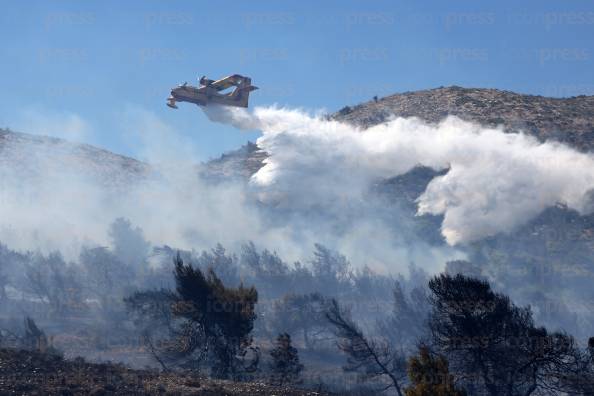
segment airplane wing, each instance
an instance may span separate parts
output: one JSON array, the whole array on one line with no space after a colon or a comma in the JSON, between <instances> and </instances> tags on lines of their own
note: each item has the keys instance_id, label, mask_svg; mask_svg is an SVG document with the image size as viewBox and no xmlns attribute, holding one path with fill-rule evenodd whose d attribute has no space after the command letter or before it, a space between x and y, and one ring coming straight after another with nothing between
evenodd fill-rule
<instances>
[{"instance_id":1,"label":"airplane wing","mask_svg":"<svg viewBox=\"0 0 594 396\"><path fill-rule=\"evenodd\" d=\"M214 88L218 91L221 91L233 86L239 86L243 81L244 77L237 75L233 75L217 80L210 84L210 86Z\"/></svg>"}]
</instances>

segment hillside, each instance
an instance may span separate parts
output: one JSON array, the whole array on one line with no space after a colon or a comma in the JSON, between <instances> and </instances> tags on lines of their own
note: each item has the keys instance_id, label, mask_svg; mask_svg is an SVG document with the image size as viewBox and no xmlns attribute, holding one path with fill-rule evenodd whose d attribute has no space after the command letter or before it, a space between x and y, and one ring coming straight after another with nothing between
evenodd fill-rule
<instances>
[{"instance_id":1,"label":"hillside","mask_svg":"<svg viewBox=\"0 0 594 396\"><path fill-rule=\"evenodd\" d=\"M266 153L258 149L258 147L255 143L250 142L236 150L223 154L219 157L208 162L204 170L204 174L208 177L215 179L223 178L246 179L258 171L263 165L263 161L266 157Z\"/></svg>"},{"instance_id":2,"label":"hillside","mask_svg":"<svg viewBox=\"0 0 594 396\"><path fill-rule=\"evenodd\" d=\"M579 337L590 337L594 330L592 311L587 308L594 299L591 283L594 272L594 215L584 216L560 204L545 211L534 220L505 235L499 234L462 247L470 262L449 262L448 270L466 267L466 271L487 277L496 289L505 291L518 303L532 305L538 322L554 328L562 328ZM508 131L522 130L543 140L553 138L585 151L591 150L594 143L594 96L563 99L545 98L489 89L467 89L451 87L394 95L343 109L332 115L334 119L366 127L382 122L393 116L415 116L430 122L437 122L448 114L486 125L505 125ZM150 370L130 370L119 365L86 363L80 360L68 361L30 352L0 350L0 394L85 394L86 390L93 389L92 394L138 394L247 395L273 394L280 395L313 395L317 393L272 387L256 383L236 383L204 379L197 380L190 375L161 373ZM6 176L31 176L43 177L48 170L54 173L74 171L98 180L108 187L126 186L153 173L151 165L88 145L71 143L58 139L0 130L0 188ZM438 173L429 168L418 167L406 174L383 182L374 187L379 194L386 197L386 206L396 201L406 210L400 219L415 224L407 232L414 233L432 245L444 244L440 231L442 220L439 216L416 216L416 199ZM201 172L214 180L247 179L261 168L266 156L253 142L207 163Z\"/></svg>"},{"instance_id":3,"label":"hillside","mask_svg":"<svg viewBox=\"0 0 594 396\"><path fill-rule=\"evenodd\" d=\"M538 322L557 328L563 328L580 337L590 336L594 330L588 303L594 299L591 282L594 272L594 214L582 215L560 204L546 210L530 222L506 234L498 234L463 247L468 255L468 260L478 266L472 270L487 277L496 287L509 293L516 301L533 306ZM583 96L568 98L547 98L491 89L479 89L448 87L393 95L342 109L329 117L366 128L385 121L393 116L417 117L433 124L450 115L489 126L504 125L506 132L522 131L543 141L549 139L563 142L582 151L594 150L594 96ZM433 244L444 243L440 234L441 218L434 216L416 216L416 199L425 189L430 180L440 173L422 167L386 181L378 186L378 192L387 198L387 202L398 201L406 208L419 236ZM236 174L253 174L266 156L253 145L248 145L235 152L227 154L216 161L216 169L226 169L230 163L243 167Z\"/></svg>"},{"instance_id":4,"label":"hillside","mask_svg":"<svg viewBox=\"0 0 594 396\"><path fill-rule=\"evenodd\" d=\"M5 395L162 395L210 396L239 395L251 396L262 395L293 396L314 396L323 394L317 392L270 386L260 383L240 383L202 378L189 374L179 373L161 373L149 370L131 370L120 365L87 363L81 358L70 361L63 360L58 357L31 351L4 349L0 349L0 394Z\"/></svg>"},{"instance_id":5,"label":"hillside","mask_svg":"<svg viewBox=\"0 0 594 396\"><path fill-rule=\"evenodd\" d=\"M69 142L61 139L15 132L5 129L0 129L0 174L21 178L26 177L37 176L41 173L55 173L64 172L80 174L93 179L104 185L114 187L123 186L139 178L148 176L151 172L150 166L140 161L89 145Z\"/></svg>"},{"instance_id":6,"label":"hillside","mask_svg":"<svg viewBox=\"0 0 594 396\"><path fill-rule=\"evenodd\" d=\"M391 116L416 117L432 123L438 122L448 115L453 115L468 121L473 121L483 125L493 126L502 125L509 131L521 130L542 140L555 139L569 144L582 150L591 150L594 146L594 96L582 96L567 98L552 98L540 96L526 95L494 89L464 88L454 86L397 94L364 103L351 107L347 106L334 115L335 119L367 127L383 122Z\"/></svg>"}]
</instances>

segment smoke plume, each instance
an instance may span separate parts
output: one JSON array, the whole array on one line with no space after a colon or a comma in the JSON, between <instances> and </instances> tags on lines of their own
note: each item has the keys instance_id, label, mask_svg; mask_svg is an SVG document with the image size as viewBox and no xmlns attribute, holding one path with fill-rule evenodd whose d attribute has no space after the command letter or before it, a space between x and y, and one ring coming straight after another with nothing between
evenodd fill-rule
<instances>
[{"instance_id":1,"label":"smoke plume","mask_svg":"<svg viewBox=\"0 0 594 396\"><path fill-rule=\"evenodd\" d=\"M443 215L442 234L450 245L461 244L510 230L531 220L548 207L560 202L582 213L592 212L591 190L594 186L594 157L558 143L540 141L521 133L506 133L500 128L487 128L451 117L436 125L429 125L417 119L398 118L365 130L319 116L312 116L300 111L272 108L256 108L252 115L243 109L205 108L211 120L231 124L239 128L262 130L263 136L257 140L258 146L269 154L264 167L251 178L264 201L290 200L292 205L308 206L326 204L330 207L341 200L361 201L373 182L404 174L419 165L448 172L433 179L418 200L418 215L428 214Z\"/></svg>"},{"instance_id":2,"label":"smoke plume","mask_svg":"<svg viewBox=\"0 0 594 396\"><path fill-rule=\"evenodd\" d=\"M60 250L68 257L74 257L83 245L109 245L108 226L116 218L126 218L141 228L152 245L164 244L183 249L207 249L219 242L234 251L248 241L277 252L288 260L306 260L316 242L346 254L355 265L366 265L389 272L406 272L411 261L431 272L442 270L444 261L464 257L457 245L511 230L531 220L547 207L561 202L583 213L592 212L591 189L594 185L594 160L591 156L554 142L540 142L522 133L506 133L500 128L486 128L451 117L435 126L418 120L397 118L365 130L318 115L277 108L257 108L252 112L239 109L209 107L204 110L211 120L263 132L256 144L269 155L263 167L246 183L231 180L214 183L200 178L200 168L185 161L176 165L175 151L163 145L163 134L175 142L175 131L153 115L140 109L132 112L139 120L130 123L140 129L137 134L146 137L142 144L143 153L153 165L150 175L122 177L116 187L104 185L126 166L89 161L81 147L52 141L51 147L37 142L5 145L0 166L1 185L0 204L0 241L20 250L39 249L43 251ZM416 234L414 221L399 204L396 195L388 205L373 192L373 188L387 179L404 174L421 165L446 172L433 179L417 199L417 215L441 215L441 231L449 246L427 242Z\"/></svg>"}]
</instances>

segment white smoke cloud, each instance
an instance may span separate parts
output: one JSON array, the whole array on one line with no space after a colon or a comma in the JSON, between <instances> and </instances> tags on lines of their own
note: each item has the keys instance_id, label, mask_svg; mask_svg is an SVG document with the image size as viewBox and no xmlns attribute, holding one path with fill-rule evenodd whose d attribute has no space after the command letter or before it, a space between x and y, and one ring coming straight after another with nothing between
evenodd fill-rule
<instances>
[{"instance_id":1,"label":"white smoke cloud","mask_svg":"<svg viewBox=\"0 0 594 396\"><path fill-rule=\"evenodd\" d=\"M43 253L58 249L69 259L75 260L82 245L110 245L107 230L114 219L124 217L142 229L147 239L155 245L165 244L182 249L209 249L219 242L232 251L238 252L241 244L252 241L259 247L276 251L287 261L308 260L315 243L321 243L344 254L356 265L368 265L380 271L406 273L411 261L433 272L440 270L448 259L460 258L462 254L454 249L435 247L421 241L411 242L394 232L402 225L388 223L382 217L382 208L367 195L361 192L358 202L351 197L362 182L351 181L351 190L342 192L346 183L334 184L320 177L317 181L321 185L310 187L311 197L305 190L300 196L306 206L295 196L281 204L262 208L256 197L268 199L277 192L273 186L246 187L244 182L232 181L213 184L198 178L199 168L194 164L189 164L182 158L191 158L191 152L185 153L176 159L175 149L163 139L183 144L184 140L170 127L153 114L142 109L132 108L125 113L126 127L132 135L142 135L138 149L154 163L154 174L147 178L131 173L129 180L119 175L122 171L109 156L89 161L77 145L16 138L14 142L5 142L3 155L0 159L0 241L18 250L40 249ZM313 154L311 158L299 156L297 150L284 155L293 157L314 174L319 162ZM288 126L299 124L300 117L284 119L279 113L279 120L271 119L269 130L284 123ZM337 200L330 211L326 204L328 196ZM121 181L113 187L106 187L106 180L111 183L116 176ZM346 176L338 172L335 177L348 181ZM106 155L102 152L93 152L91 156ZM316 200L323 204L316 210Z\"/></svg>"},{"instance_id":2,"label":"white smoke cloud","mask_svg":"<svg viewBox=\"0 0 594 396\"><path fill-rule=\"evenodd\" d=\"M133 136L142 135L139 146L145 157L161 165L153 177L124 183L114 190L107 188L99 179L110 179L115 168L87 161L76 145L55 145L41 153L24 144L14 146L8 158L5 150L0 162L0 241L20 249L60 250L74 257L82 244L108 244L107 231L110 221L124 216L142 228L150 242L188 249L208 248L219 242L232 249L250 240L292 261L308 258L314 243L322 243L345 254L356 264L367 264L380 270L405 272L411 260L433 272L441 269L445 261L464 256L457 249L432 246L412 236L410 220L400 214L397 204L387 208L370 191L371 186L384 179L404 174L419 164L448 172L432 180L418 199L418 214L443 215L442 233L450 245L460 244L510 230L532 219L548 206L561 202L583 213L592 212L591 189L594 185L594 158L557 143L541 143L524 134L507 134L501 129L485 128L454 118L447 119L438 125L429 125L416 119L396 119L365 130L302 111L271 108L256 108L253 113L239 109L208 107L205 112L212 120L263 132L257 144L269 154L264 166L251 179L248 188L240 182L208 183L199 179L197 167L179 158L192 158L192 147L172 129L149 111L133 108L126 114ZM190 149L182 155L175 154L185 147ZM89 177L89 168L100 175ZM264 210L257 201L268 203Z\"/></svg>"},{"instance_id":3,"label":"white smoke cloud","mask_svg":"<svg viewBox=\"0 0 594 396\"><path fill-rule=\"evenodd\" d=\"M12 125L13 129L32 134L39 135L48 136L65 139L70 141L90 143L90 138L93 134L93 129L89 123L77 114L65 111L61 112L31 107L23 110L15 115Z\"/></svg>"},{"instance_id":4,"label":"white smoke cloud","mask_svg":"<svg viewBox=\"0 0 594 396\"><path fill-rule=\"evenodd\" d=\"M228 123L239 128L262 130L263 136L256 142L269 156L264 167L251 178L264 201L282 201L286 204L307 206L324 205L329 208L341 201L361 201L372 183L378 180L404 174L419 164L438 170L450 169L445 175L433 179L418 200L418 214L443 215L442 233L450 245L467 242L510 230L531 220L546 208L561 202L584 214L592 211L590 192L594 185L594 157L554 142L542 143L531 137L520 133L506 133L500 128L486 128L452 117L436 125L429 125L417 119L396 119L364 130L339 122L293 110L270 108L256 108L253 114L242 109L210 108L204 109L211 120Z\"/></svg>"},{"instance_id":5,"label":"white smoke cloud","mask_svg":"<svg viewBox=\"0 0 594 396\"><path fill-rule=\"evenodd\" d=\"M141 107L132 105L127 105L124 110L119 116L119 122L127 140L131 142L132 149L136 158L150 163L154 165L179 167L183 163L187 166L191 166L195 165L195 160L198 156L198 149L192 140L176 132L175 129L160 119L153 113Z\"/></svg>"}]
</instances>

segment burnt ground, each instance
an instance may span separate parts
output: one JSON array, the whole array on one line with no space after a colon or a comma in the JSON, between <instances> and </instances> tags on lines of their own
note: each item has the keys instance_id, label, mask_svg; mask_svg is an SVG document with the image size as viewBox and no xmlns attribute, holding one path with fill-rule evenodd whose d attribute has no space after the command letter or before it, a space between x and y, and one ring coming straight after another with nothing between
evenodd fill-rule
<instances>
[{"instance_id":1,"label":"burnt ground","mask_svg":"<svg viewBox=\"0 0 594 396\"><path fill-rule=\"evenodd\" d=\"M88 363L79 358L71 361L55 356L30 351L10 349L0 349L0 395L95 395L197 395L244 395L311 396L322 395L322 393L285 387L276 387L254 382L234 382L201 378L189 373L165 373L154 370L133 370L117 364L100 364Z\"/></svg>"}]
</instances>

